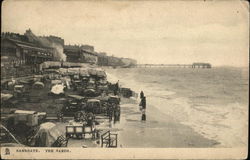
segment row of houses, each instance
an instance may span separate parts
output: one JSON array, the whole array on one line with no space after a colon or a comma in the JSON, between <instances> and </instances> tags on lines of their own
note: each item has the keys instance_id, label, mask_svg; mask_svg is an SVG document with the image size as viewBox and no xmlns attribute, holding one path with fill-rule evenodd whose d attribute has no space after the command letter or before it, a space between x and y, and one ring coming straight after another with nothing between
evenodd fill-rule
<instances>
[{"instance_id":1,"label":"row of houses","mask_svg":"<svg viewBox=\"0 0 250 160\"><path fill-rule=\"evenodd\" d=\"M107 53L103 52L99 52L99 53L94 51L94 47L89 48L91 47L88 45L65 45L64 48L64 53L66 54L67 60L65 61L72 62L81 63L85 63L96 64L100 66L109 66L118 67L116 66L124 67L128 67L136 65L137 62L135 60L127 58L121 58L112 56L108 56Z\"/></svg>"},{"instance_id":2,"label":"row of houses","mask_svg":"<svg viewBox=\"0 0 250 160\"><path fill-rule=\"evenodd\" d=\"M71 62L80 63L84 63L97 64L98 62L98 54L94 51L94 47L93 46L85 45L80 45L82 46L76 45L65 45L64 48L64 53L66 56L66 61Z\"/></svg>"},{"instance_id":3,"label":"row of houses","mask_svg":"<svg viewBox=\"0 0 250 160\"><path fill-rule=\"evenodd\" d=\"M35 71L37 68L36 64L39 64L45 61L49 61L53 60L53 56L55 51L55 49L51 47L44 47L36 43L34 43L30 42L27 36L11 33L2 33L1 36L1 70L3 66L6 68L16 67L31 66Z\"/></svg>"},{"instance_id":4,"label":"row of houses","mask_svg":"<svg viewBox=\"0 0 250 160\"><path fill-rule=\"evenodd\" d=\"M54 36L36 36L29 28L24 34L12 33L6 32L1 34L1 69L18 68L26 67L30 68L35 72L39 71L39 64L40 64L46 61L62 61L78 63L85 63L94 64L102 66L122 66L126 67L128 66L135 65L136 61L131 59L125 58L120 58L112 56L109 56L104 52L99 53L95 51L93 46L89 45L64 45L64 39Z\"/></svg>"}]
</instances>

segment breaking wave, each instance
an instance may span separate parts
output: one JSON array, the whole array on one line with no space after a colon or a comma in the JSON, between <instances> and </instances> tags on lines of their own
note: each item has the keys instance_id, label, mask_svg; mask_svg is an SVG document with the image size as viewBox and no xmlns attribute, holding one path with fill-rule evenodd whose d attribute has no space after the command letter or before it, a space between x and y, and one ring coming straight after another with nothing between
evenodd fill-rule
<instances>
[{"instance_id":1,"label":"breaking wave","mask_svg":"<svg viewBox=\"0 0 250 160\"><path fill-rule=\"evenodd\" d=\"M218 141L220 143L217 147L238 147L247 146L248 108L244 103L234 102L226 102L223 96L227 96L229 91L225 91L228 88L222 87L225 94L221 97L212 96L214 91L209 91L209 95L190 95L191 91L187 92L188 87L187 87L186 81L179 80L175 82L174 88L183 90L183 93L188 92L189 94L180 94L175 91L170 90L167 83L159 83L153 80L157 74L147 75L148 80L144 78L141 82L136 75L144 72L132 72L133 69L130 70L116 69L116 71L111 71L107 73L109 79L115 81L119 80L121 86L130 88L138 93L139 93L142 89L147 97L147 104L155 107L167 116L176 120L185 125L189 126L204 137ZM199 84L197 83L192 90L199 90ZM227 103L217 103L218 99L219 98ZM217 85L216 91L219 89L221 84L212 84ZM160 78L166 81L166 77L160 75ZM220 89L218 93L222 94ZM212 103L209 101L215 101Z\"/></svg>"}]
</instances>

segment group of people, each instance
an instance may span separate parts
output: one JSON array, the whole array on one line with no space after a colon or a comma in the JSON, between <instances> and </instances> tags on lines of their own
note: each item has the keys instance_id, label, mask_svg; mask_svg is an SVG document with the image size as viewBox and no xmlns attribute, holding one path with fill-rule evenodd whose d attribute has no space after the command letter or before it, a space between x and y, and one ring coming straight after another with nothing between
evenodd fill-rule
<instances>
[{"instance_id":1,"label":"group of people","mask_svg":"<svg viewBox=\"0 0 250 160\"><path fill-rule=\"evenodd\" d=\"M142 90L140 93L140 98L141 100L139 106L140 106L140 110L142 114L141 120L144 121L146 121L146 96L145 98L144 94Z\"/></svg>"}]
</instances>

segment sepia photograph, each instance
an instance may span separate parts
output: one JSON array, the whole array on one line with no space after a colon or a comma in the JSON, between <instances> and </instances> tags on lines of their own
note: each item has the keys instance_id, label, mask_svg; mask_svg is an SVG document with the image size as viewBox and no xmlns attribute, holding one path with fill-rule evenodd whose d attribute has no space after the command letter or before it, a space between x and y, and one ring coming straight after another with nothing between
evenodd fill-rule
<instances>
[{"instance_id":1,"label":"sepia photograph","mask_svg":"<svg viewBox=\"0 0 250 160\"><path fill-rule=\"evenodd\" d=\"M44 0L6 0L2 2L1 25L1 131L0 139L1 149L1 157L5 159L67 158L94 159L164 159L168 158L177 159L215 158L224 159L242 159L247 158L248 143L249 91L249 2L242 0L133 0Z\"/></svg>"}]
</instances>

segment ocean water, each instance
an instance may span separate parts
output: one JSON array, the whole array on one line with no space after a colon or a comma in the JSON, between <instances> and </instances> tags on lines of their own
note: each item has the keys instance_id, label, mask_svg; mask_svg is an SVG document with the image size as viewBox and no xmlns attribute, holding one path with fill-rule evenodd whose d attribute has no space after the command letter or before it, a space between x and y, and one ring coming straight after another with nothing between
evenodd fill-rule
<instances>
[{"instance_id":1,"label":"ocean water","mask_svg":"<svg viewBox=\"0 0 250 160\"><path fill-rule=\"evenodd\" d=\"M218 141L219 143L218 147L244 147L247 145L248 125L248 81L249 77L248 72L248 68L218 67L219 68L205 69L177 68L132 68L106 69L107 72L108 80L115 82L119 79L121 86L130 88L139 93L142 89L147 99L147 105L155 107L164 114L181 123L189 126L204 137Z\"/></svg>"}]
</instances>

